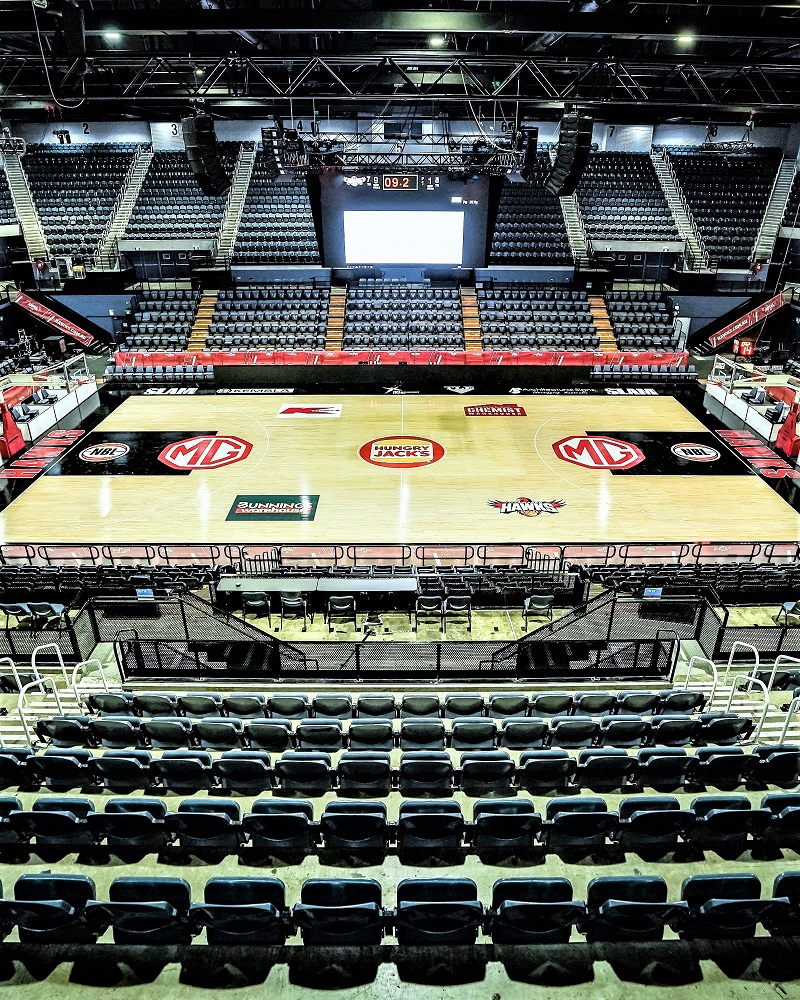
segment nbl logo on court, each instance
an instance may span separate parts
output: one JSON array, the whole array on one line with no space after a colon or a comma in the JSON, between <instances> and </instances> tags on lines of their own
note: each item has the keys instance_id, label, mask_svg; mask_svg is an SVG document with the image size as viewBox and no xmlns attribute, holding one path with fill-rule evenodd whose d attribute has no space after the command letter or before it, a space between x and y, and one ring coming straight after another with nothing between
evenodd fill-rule
<instances>
[{"instance_id":1,"label":"nbl logo on court","mask_svg":"<svg viewBox=\"0 0 800 1000\"><path fill-rule=\"evenodd\" d=\"M576 435L554 442L552 446L557 457L563 461L590 469L622 470L631 468L644 461L646 455L635 445L626 441L603 435L592 436L586 435Z\"/></svg>"},{"instance_id":2,"label":"nbl logo on court","mask_svg":"<svg viewBox=\"0 0 800 1000\"><path fill-rule=\"evenodd\" d=\"M170 468L180 471L205 470L217 469L246 459L252 450L252 444L235 436L227 435L200 435L176 442L165 447L158 456L159 461Z\"/></svg>"},{"instance_id":3,"label":"nbl logo on court","mask_svg":"<svg viewBox=\"0 0 800 1000\"><path fill-rule=\"evenodd\" d=\"M495 508L502 514L511 514L516 513L528 517L536 517L543 513L556 514L567 504L565 500L541 501L536 501L523 497L519 497L512 501L491 500L487 502L489 506Z\"/></svg>"},{"instance_id":4,"label":"nbl logo on court","mask_svg":"<svg viewBox=\"0 0 800 1000\"><path fill-rule=\"evenodd\" d=\"M79 458L85 462L94 463L105 463L114 461L125 456L130 452L130 448L127 444L112 442L101 442L84 448L79 454Z\"/></svg>"},{"instance_id":5,"label":"nbl logo on court","mask_svg":"<svg viewBox=\"0 0 800 1000\"><path fill-rule=\"evenodd\" d=\"M672 446L671 450L672 454L679 458L689 461L705 463L719 460L721 456L719 451L710 446L702 444L690 442L683 442Z\"/></svg>"}]
</instances>

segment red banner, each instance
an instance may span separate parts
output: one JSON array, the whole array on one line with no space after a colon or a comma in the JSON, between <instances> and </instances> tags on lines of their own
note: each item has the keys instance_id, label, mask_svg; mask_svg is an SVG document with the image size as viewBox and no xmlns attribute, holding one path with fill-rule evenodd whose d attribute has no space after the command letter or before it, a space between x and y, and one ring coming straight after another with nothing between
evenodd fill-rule
<instances>
[{"instance_id":1,"label":"red banner","mask_svg":"<svg viewBox=\"0 0 800 1000\"><path fill-rule=\"evenodd\" d=\"M14 302L29 313L35 316L54 329L69 336L77 341L85 347L89 347L95 342L95 338L89 333L42 304L23 293L19 292Z\"/></svg>"},{"instance_id":2,"label":"red banner","mask_svg":"<svg viewBox=\"0 0 800 1000\"><path fill-rule=\"evenodd\" d=\"M724 327L708 338L710 346L715 348L754 326L757 323L762 321L781 308L786 304L783 295L779 293Z\"/></svg>"}]
</instances>

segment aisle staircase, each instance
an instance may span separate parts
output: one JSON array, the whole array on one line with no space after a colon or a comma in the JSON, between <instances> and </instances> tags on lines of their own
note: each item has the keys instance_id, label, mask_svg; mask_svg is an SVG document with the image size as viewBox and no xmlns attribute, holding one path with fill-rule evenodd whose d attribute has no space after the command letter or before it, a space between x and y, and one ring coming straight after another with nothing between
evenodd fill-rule
<instances>
[{"instance_id":1,"label":"aisle staircase","mask_svg":"<svg viewBox=\"0 0 800 1000\"><path fill-rule=\"evenodd\" d=\"M475 288L462 286L460 289L462 324L466 352L480 352L483 348L479 310Z\"/></svg>"},{"instance_id":2,"label":"aisle staircase","mask_svg":"<svg viewBox=\"0 0 800 1000\"><path fill-rule=\"evenodd\" d=\"M589 245L584 228L576 195L568 195L559 198L571 251L577 267L585 267L591 264Z\"/></svg>"},{"instance_id":3,"label":"aisle staircase","mask_svg":"<svg viewBox=\"0 0 800 1000\"><path fill-rule=\"evenodd\" d=\"M325 351L342 351L342 344L346 302L346 288L342 286L331 286L327 319Z\"/></svg>"},{"instance_id":4,"label":"aisle staircase","mask_svg":"<svg viewBox=\"0 0 800 1000\"><path fill-rule=\"evenodd\" d=\"M123 185L106 231L101 242L98 257L99 270L114 270L118 269L117 248L117 240L123 235L137 199L154 154L152 147L143 145L138 149L131 168Z\"/></svg>"},{"instance_id":5,"label":"aisle staircase","mask_svg":"<svg viewBox=\"0 0 800 1000\"><path fill-rule=\"evenodd\" d=\"M774 184L766 210L756 239L753 257L755 261L765 262L771 259L795 175L796 160L786 157L782 162Z\"/></svg>"},{"instance_id":6,"label":"aisle staircase","mask_svg":"<svg viewBox=\"0 0 800 1000\"><path fill-rule=\"evenodd\" d=\"M187 350L191 352L199 352L205 350L210 325L214 315L219 294L217 290L204 291L200 300L188 341Z\"/></svg>"},{"instance_id":7,"label":"aisle staircase","mask_svg":"<svg viewBox=\"0 0 800 1000\"><path fill-rule=\"evenodd\" d=\"M663 150L654 150L651 154L651 159L674 220L678 229L680 239L686 244L688 262L692 271L702 270L707 264L697 229L685 198L672 171L667 152Z\"/></svg>"},{"instance_id":8,"label":"aisle staircase","mask_svg":"<svg viewBox=\"0 0 800 1000\"><path fill-rule=\"evenodd\" d=\"M619 349L614 335L613 328L604 299L600 296L590 296L588 300L593 322L600 341L600 350L604 353L616 353Z\"/></svg>"},{"instance_id":9,"label":"aisle staircase","mask_svg":"<svg viewBox=\"0 0 800 1000\"><path fill-rule=\"evenodd\" d=\"M255 142L246 142L241 145L239 156L233 174L231 186L221 227L215 263L218 267L224 265L232 255L244 204L250 182L256 155Z\"/></svg>"},{"instance_id":10,"label":"aisle staircase","mask_svg":"<svg viewBox=\"0 0 800 1000\"><path fill-rule=\"evenodd\" d=\"M4 157L6 173L16 214L21 226L22 232L31 260L37 259L48 260L50 255L44 231L29 188L27 178L18 155L7 152Z\"/></svg>"}]
</instances>

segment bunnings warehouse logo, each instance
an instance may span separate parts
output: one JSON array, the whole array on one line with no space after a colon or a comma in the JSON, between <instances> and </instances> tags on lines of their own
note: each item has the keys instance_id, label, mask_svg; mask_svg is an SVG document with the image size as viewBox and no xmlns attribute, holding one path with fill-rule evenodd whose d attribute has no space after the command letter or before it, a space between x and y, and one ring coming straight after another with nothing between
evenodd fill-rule
<instances>
[{"instance_id":1,"label":"bunnings warehouse logo","mask_svg":"<svg viewBox=\"0 0 800 1000\"><path fill-rule=\"evenodd\" d=\"M227 521L314 521L319 495L238 495L226 518Z\"/></svg>"}]
</instances>

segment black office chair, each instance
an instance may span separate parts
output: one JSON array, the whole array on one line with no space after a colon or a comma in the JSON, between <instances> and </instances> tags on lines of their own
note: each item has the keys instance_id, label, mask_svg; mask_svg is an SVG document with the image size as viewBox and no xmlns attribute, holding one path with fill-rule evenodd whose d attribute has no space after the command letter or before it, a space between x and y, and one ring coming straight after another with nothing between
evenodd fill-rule
<instances>
[{"instance_id":1,"label":"black office chair","mask_svg":"<svg viewBox=\"0 0 800 1000\"><path fill-rule=\"evenodd\" d=\"M252 614L256 617L263 617L265 612L271 627L271 603L270 596L265 593L254 593L250 594L244 594L242 598L244 617L246 620L248 614Z\"/></svg>"},{"instance_id":2,"label":"black office chair","mask_svg":"<svg viewBox=\"0 0 800 1000\"><path fill-rule=\"evenodd\" d=\"M442 630L446 635L447 627L447 620L448 616L453 617L458 616L467 618L468 626L468 631L472 632L471 605L471 597L459 595L446 597L442 609Z\"/></svg>"},{"instance_id":3,"label":"black office chair","mask_svg":"<svg viewBox=\"0 0 800 1000\"><path fill-rule=\"evenodd\" d=\"M60 619L59 613L55 610L51 604L44 602L30 602L28 606L31 616L31 629L36 630L45 627L52 619Z\"/></svg>"},{"instance_id":4,"label":"black office chair","mask_svg":"<svg viewBox=\"0 0 800 1000\"><path fill-rule=\"evenodd\" d=\"M284 618L297 618L302 617L303 621L303 631L306 631L307 602L305 598L298 594L291 594L281 593L280 598L281 603L280 612L280 627L283 628Z\"/></svg>"},{"instance_id":5,"label":"black office chair","mask_svg":"<svg viewBox=\"0 0 800 1000\"><path fill-rule=\"evenodd\" d=\"M789 624L789 615L800 616L800 601L789 601L784 602L775 619L777 625L782 615L784 617L787 628Z\"/></svg>"},{"instance_id":6,"label":"black office chair","mask_svg":"<svg viewBox=\"0 0 800 1000\"><path fill-rule=\"evenodd\" d=\"M354 630L358 630L356 611L356 603L355 598L351 595L330 596L327 606L327 620L330 633L333 631L332 622L334 618L341 619L348 621L352 620L353 624Z\"/></svg>"},{"instance_id":7,"label":"black office chair","mask_svg":"<svg viewBox=\"0 0 800 1000\"><path fill-rule=\"evenodd\" d=\"M429 617L434 616L439 620L440 629L442 628L443 610L443 605L442 598L438 596L421 596L416 599L414 618L414 631L418 630L420 618L425 616Z\"/></svg>"},{"instance_id":8,"label":"black office chair","mask_svg":"<svg viewBox=\"0 0 800 1000\"><path fill-rule=\"evenodd\" d=\"M553 606L555 599L555 595L531 595L525 599L523 607L524 627L527 631L529 618L546 618L552 621L553 610Z\"/></svg>"}]
</instances>

